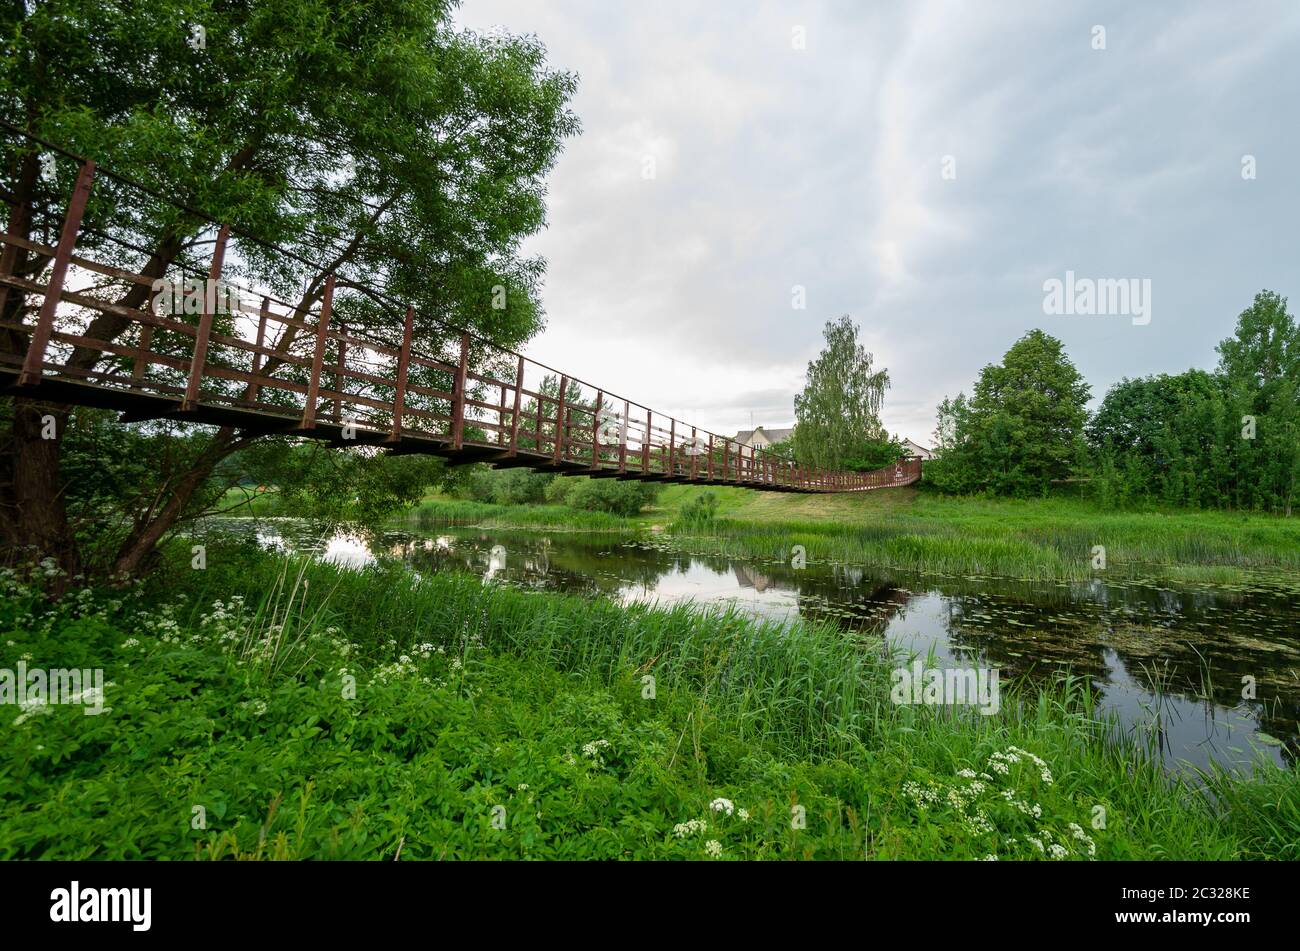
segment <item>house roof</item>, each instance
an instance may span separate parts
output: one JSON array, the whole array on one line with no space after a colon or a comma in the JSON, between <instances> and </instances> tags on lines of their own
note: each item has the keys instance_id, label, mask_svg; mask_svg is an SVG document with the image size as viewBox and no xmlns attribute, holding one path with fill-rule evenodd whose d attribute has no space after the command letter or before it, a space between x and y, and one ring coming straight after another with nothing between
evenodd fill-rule
<instances>
[{"instance_id":1,"label":"house roof","mask_svg":"<svg viewBox=\"0 0 1300 951\"><path fill-rule=\"evenodd\" d=\"M751 430L741 430L733 437L733 441L740 443L748 443L757 432L761 431L767 440L773 443L779 443L789 438L794 431L793 427L785 428L766 427L761 425Z\"/></svg>"}]
</instances>

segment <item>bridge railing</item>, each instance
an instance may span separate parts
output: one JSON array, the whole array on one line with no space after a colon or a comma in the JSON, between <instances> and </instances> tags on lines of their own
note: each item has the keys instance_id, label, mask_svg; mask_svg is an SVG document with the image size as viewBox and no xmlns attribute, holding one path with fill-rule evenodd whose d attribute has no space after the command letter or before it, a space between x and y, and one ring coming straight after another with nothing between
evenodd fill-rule
<instances>
[{"instance_id":1,"label":"bridge railing","mask_svg":"<svg viewBox=\"0 0 1300 951\"><path fill-rule=\"evenodd\" d=\"M660 413L440 321L418 320L414 307L406 306L401 339L388 339L356 326L358 298L383 295L331 272L316 273L294 304L269 291L277 264L301 258L184 207L145 201L150 214L172 213L189 224L183 243L180 224L162 231L190 249L212 247L204 261L178 250L163 258L130 239L130 227L97 227L84 218L98 179L111 182L108 198L119 207L134 188L158 200L149 190L45 143L26 142L29 149L45 146L63 162L62 180L72 179L64 204L14 201L7 186L8 227L0 239L0 370L15 378L10 392L35 394L45 380L72 381L141 400L126 419L167 417L385 446L397 452L431 451L457 459L549 468L568 473L744 485L758 488L837 492L908 484L921 478L919 459L863 474L812 469ZM439 328L416 340L416 326ZM158 232L142 220L141 236Z\"/></svg>"}]
</instances>

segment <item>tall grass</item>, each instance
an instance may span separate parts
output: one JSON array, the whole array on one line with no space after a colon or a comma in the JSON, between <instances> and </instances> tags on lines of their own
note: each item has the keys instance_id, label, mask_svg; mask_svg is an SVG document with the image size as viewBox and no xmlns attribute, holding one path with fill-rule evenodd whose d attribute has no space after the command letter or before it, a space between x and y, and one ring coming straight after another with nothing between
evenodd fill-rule
<instances>
[{"instance_id":1,"label":"tall grass","mask_svg":"<svg viewBox=\"0 0 1300 951\"><path fill-rule=\"evenodd\" d=\"M304 569L300 609L313 625L338 625L378 663L423 641L441 645L451 652L472 641L489 653L535 661L587 684L625 684L653 676L659 695L692 697L692 714L747 744L798 760L848 763L874 777L879 795L895 799L903 781L917 773L951 774L1009 743L1037 751L1080 798L1097 806L1135 842L1160 842L1159 855L1204 857L1275 856L1300 842L1300 786L1294 773L1263 765L1252 783L1216 775L1205 789L1164 773L1155 750L1120 730L1117 720L1097 715L1091 691L1080 681L1065 677L1056 691L1020 685L1004 690L1001 714L994 716L967 715L957 708L895 705L889 697L889 672L898 660L880 642L847 635L828 623L758 623L725 609L655 608L486 585L469 576L444 574L418 579L392 566L358 571L314 563ZM272 588L281 568L266 561L232 576L209 575L206 594L227 593L232 582L254 599Z\"/></svg>"},{"instance_id":2,"label":"tall grass","mask_svg":"<svg viewBox=\"0 0 1300 951\"><path fill-rule=\"evenodd\" d=\"M875 493L757 498L723 497L719 517L705 524L677 517L667 526L678 544L695 550L784 561L794 543L803 545L810 559L893 568L904 571L1039 579L1082 580L1095 575L1094 559L1098 546L1105 549L1106 572L1212 583L1246 583L1262 572L1276 577L1300 570L1300 520L1260 515L1190 511L1106 511L1082 500L1028 500L955 499L912 490L888 490ZM698 488L681 487L665 501L686 510Z\"/></svg>"}]
</instances>

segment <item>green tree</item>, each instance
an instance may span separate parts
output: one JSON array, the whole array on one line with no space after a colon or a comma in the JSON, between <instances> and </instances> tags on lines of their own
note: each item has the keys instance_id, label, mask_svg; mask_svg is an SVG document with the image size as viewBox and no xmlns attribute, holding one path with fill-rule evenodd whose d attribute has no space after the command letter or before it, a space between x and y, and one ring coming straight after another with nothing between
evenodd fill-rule
<instances>
[{"instance_id":1,"label":"green tree","mask_svg":"<svg viewBox=\"0 0 1300 951\"><path fill-rule=\"evenodd\" d=\"M938 461L927 466L927 478L949 491L989 491L1000 494L1026 495L1046 493L1052 481L1069 477L1081 455L1089 387L1065 353L1060 341L1037 328L1024 335L1005 354L1002 362L984 367L969 400L962 394L941 404L937 437L942 453Z\"/></svg>"},{"instance_id":2,"label":"green tree","mask_svg":"<svg viewBox=\"0 0 1300 951\"><path fill-rule=\"evenodd\" d=\"M875 369L873 355L858 341L859 329L847 314L825 325L825 346L818 358L808 365L805 387L794 399L796 425L792 440L796 456L801 464L840 470L851 460L870 456L872 443L888 438L878 416L889 381L887 369Z\"/></svg>"},{"instance_id":3,"label":"green tree","mask_svg":"<svg viewBox=\"0 0 1300 951\"><path fill-rule=\"evenodd\" d=\"M520 242L544 224L544 178L577 121L567 107L576 79L545 67L545 49L534 37L482 36L453 29L449 0L376 0L342 6L311 0L255 0L240 4L162 0L105 4L96 0L53 0L37 4L7 4L0 12L0 108L9 120L148 185L158 193L290 250L301 260L276 255L245 241L227 258L230 279L256 274L260 284L305 312L320 301L327 273L337 274L336 320L396 340L407 303L415 306L420 345L434 350L448 333L437 319L447 315L502 344L517 347L541 326L537 290L544 263L520 254ZM41 439L41 416L54 415L62 438L72 409L14 400L0 444L0 523L10 559L35 552L57 556L70 572L80 569L79 547L66 511L82 488L67 478L60 439ZM116 251L118 266L160 277L184 260L201 273L214 230L207 221L99 175L92 193L83 248L106 247L104 235L133 244L140 252ZM225 427L188 438L150 477L147 506L133 493L116 505L132 527L105 567L134 573L162 537L207 509L207 483L221 462L254 442ZM77 168L59 162L53 184L42 179L38 152L13 137L1 136L0 164L14 209L8 228L23 237L38 237L30 208L64 203ZM100 283L99 293L128 308L146 304L148 287ZM99 314L85 335L110 342L123 337L131 324L120 316ZM79 346L66 361L69 371L87 372L106 363L102 351ZM29 314L33 303L16 291L7 295L2 316L7 328ZM45 262L20 252L14 273L37 278ZM446 388L434 372L416 370L411 382ZM26 335L7 329L6 349L22 352ZM187 44L194 24L205 28L202 49ZM287 350L297 343L293 330L279 344Z\"/></svg>"},{"instance_id":4,"label":"green tree","mask_svg":"<svg viewBox=\"0 0 1300 951\"><path fill-rule=\"evenodd\" d=\"M1300 324L1288 311L1286 298L1265 289L1256 295L1251 306L1239 315L1234 335L1218 344L1219 371L1230 391L1235 394L1241 411L1239 423L1243 434L1254 431L1251 440L1239 435L1233 442L1239 462L1236 480L1247 495L1237 503L1291 513L1300 479Z\"/></svg>"}]
</instances>

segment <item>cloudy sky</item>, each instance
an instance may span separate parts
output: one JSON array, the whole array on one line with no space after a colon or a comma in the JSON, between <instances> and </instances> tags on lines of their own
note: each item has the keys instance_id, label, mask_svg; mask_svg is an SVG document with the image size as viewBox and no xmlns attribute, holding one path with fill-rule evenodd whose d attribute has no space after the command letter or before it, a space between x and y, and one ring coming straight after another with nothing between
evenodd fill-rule
<instances>
[{"instance_id":1,"label":"cloudy sky","mask_svg":"<svg viewBox=\"0 0 1300 951\"><path fill-rule=\"evenodd\" d=\"M549 326L528 348L528 355L716 433L793 421L792 401L829 318L850 313L893 382L882 417L890 430L929 445L937 401L964 388L1026 330L1039 326L1060 338L1098 397L1121 377L1214 366L1214 347L1260 288L1276 289L1300 306L1300 109L1300 3L971 3L888 0L873 3L629 2L622 0L466 0L458 19L465 27L537 34L550 50L552 66L577 72L582 135L569 142L551 179L549 227L526 247L550 261L544 296ZM1150 280L1150 323L1122 315L1051 315L1044 313L1044 281L1076 278Z\"/></svg>"}]
</instances>

